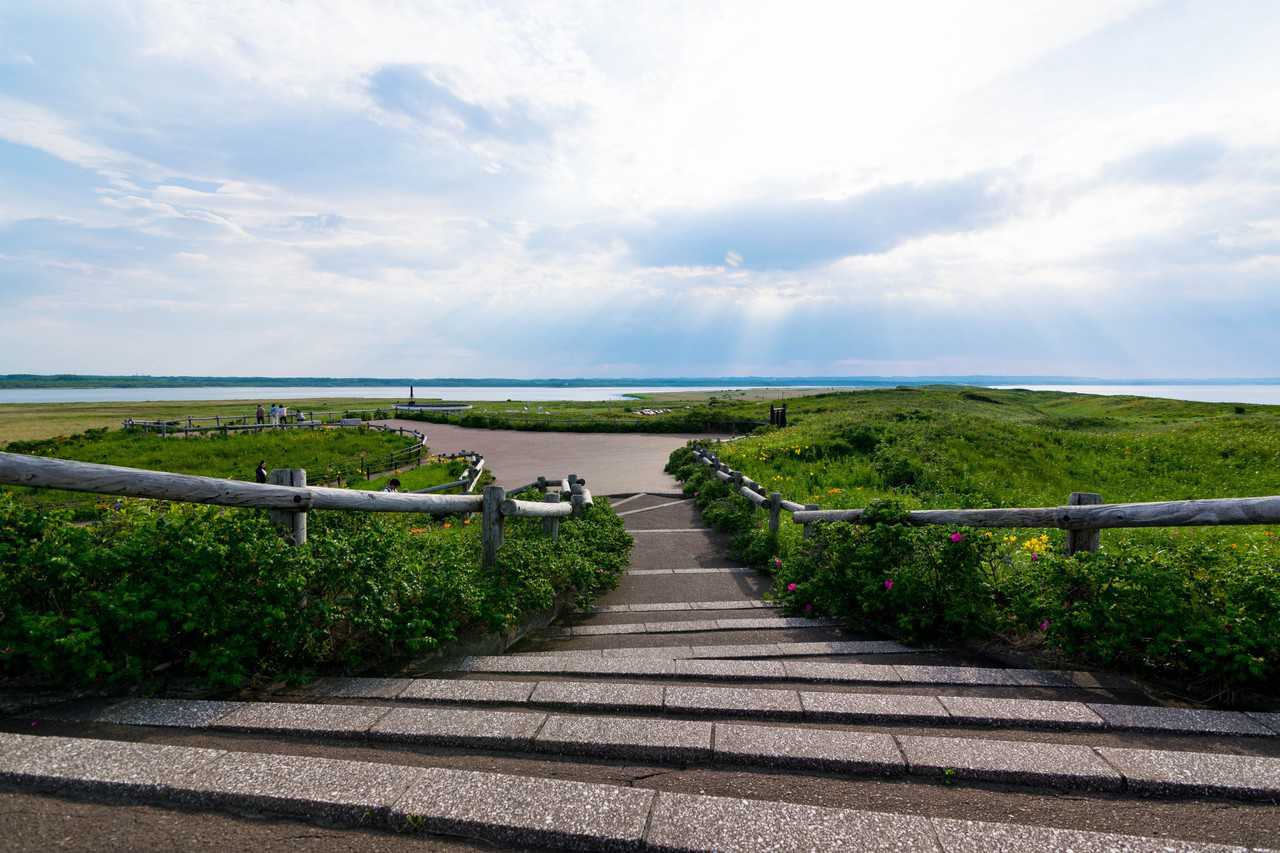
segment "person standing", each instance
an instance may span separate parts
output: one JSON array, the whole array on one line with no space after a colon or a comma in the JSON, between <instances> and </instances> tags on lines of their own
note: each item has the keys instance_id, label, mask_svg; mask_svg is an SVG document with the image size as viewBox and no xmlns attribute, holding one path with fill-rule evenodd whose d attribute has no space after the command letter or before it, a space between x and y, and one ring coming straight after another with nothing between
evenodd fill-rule
<instances>
[{"instance_id":1,"label":"person standing","mask_svg":"<svg viewBox=\"0 0 1280 853\"><path fill-rule=\"evenodd\" d=\"M256 409L256 424L260 426L264 424L265 420L265 413L263 405L259 403Z\"/></svg>"},{"instance_id":2,"label":"person standing","mask_svg":"<svg viewBox=\"0 0 1280 853\"><path fill-rule=\"evenodd\" d=\"M383 492L394 493L399 492L401 485L399 478L392 478L384 488Z\"/></svg>"},{"instance_id":3,"label":"person standing","mask_svg":"<svg viewBox=\"0 0 1280 853\"><path fill-rule=\"evenodd\" d=\"M269 412L270 416L270 421L272 426L277 426L279 421L279 408L278 404L273 402L271 405Z\"/></svg>"},{"instance_id":4,"label":"person standing","mask_svg":"<svg viewBox=\"0 0 1280 853\"><path fill-rule=\"evenodd\" d=\"M259 463L255 472L255 479L257 483L266 483L268 478L267 471L265 467L265 460L261 460Z\"/></svg>"}]
</instances>

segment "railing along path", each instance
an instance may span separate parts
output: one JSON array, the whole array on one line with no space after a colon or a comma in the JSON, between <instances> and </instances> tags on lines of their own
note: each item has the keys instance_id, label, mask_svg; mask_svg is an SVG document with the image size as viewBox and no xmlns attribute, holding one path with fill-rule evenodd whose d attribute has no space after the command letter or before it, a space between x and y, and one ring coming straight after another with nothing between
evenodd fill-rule
<instances>
[{"instance_id":1,"label":"railing along path","mask_svg":"<svg viewBox=\"0 0 1280 853\"><path fill-rule=\"evenodd\" d=\"M914 510L906 513L906 522L913 525L947 525L998 528L1056 528L1068 530L1067 553L1099 550L1101 529L1124 528L1268 524L1280 524L1280 496L1105 504L1098 493L1073 492L1066 506L1023 508ZM765 493L765 487L719 460L717 453L700 447L694 449L694 458L713 468L717 479L735 484L739 494L757 506L769 508L769 531L775 535L779 530L781 510L790 511L794 522L805 526L805 537L812 535L812 524L823 522L868 523L865 509L822 510L817 504L800 504L783 499L779 492Z\"/></svg>"},{"instance_id":2,"label":"railing along path","mask_svg":"<svg viewBox=\"0 0 1280 853\"><path fill-rule=\"evenodd\" d=\"M469 459L470 465L459 480L416 492L396 493L307 486L305 469L276 469L269 473L269 483L263 484L0 452L0 484L15 485L233 507L265 509L295 546L306 542L306 513L311 510L421 513L437 516L481 512L485 567L494 567L503 541L504 520L509 517L541 517L546 534L556 538L561 518L581 515L593 502L584 480L574 474L558 479L542 477L522 490L538 486L544 493L543 501L510 500L503 486L487 485L481 494L472 494L484 470L484 459L479 453L464 451L448 457ZM433 494L453 488L465 488L463 495Z\"/></svg>"}]
</instances>

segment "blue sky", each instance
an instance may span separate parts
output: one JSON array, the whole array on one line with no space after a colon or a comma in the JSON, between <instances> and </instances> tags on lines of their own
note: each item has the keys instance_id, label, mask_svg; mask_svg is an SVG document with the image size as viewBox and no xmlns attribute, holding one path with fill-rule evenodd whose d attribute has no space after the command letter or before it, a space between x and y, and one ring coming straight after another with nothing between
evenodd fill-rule
<instances>
[{"instance_id":1,"label":"blue sky","mask_svg":"<svg viewBox=\"0 0 1280 853\"><path fill-rule=\"evenodd\" d=\"M0 4L0 371L289 375L537 376L1019 374L1118 376L1276 376L1280 365L1280 7L1267 3L669 3L352 3L17 2Z\"/></svg>"}]
</instances>

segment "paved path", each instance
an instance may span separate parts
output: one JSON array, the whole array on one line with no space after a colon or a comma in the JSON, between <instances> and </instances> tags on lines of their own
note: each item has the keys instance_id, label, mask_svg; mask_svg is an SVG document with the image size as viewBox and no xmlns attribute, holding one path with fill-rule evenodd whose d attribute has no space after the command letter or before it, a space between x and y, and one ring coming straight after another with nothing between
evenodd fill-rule
<instances>
[{"instance_id":1,"label":"paved path","mask_svg":"<svg viewBox=\"0 0 1280 853\"><path fill-rule=\"evenodd\" d=\"M396 427L406 427L426 432L430 449L440 452L475 450L481 452L494 472L499 486L516 486L531 482L541 475L561 477L575 472L587 480L588 488L596 495L626 494L635 492L678 493L681 487L663 469L671 452L697 436L680 434L598 433L566 433L476 429L395 419L377 422Z\"/></svg>"},{"instance_id":2,"label":"paved path","mask_svg":"<svg viewBox=\"0 0 1280 853\"><path fill-rule=\"evenodd\" d=\"M0 724L0 783L22 788L0 806L0 828L13 849L185 848L268 849L287 846L289 824L227 819L245 811L329 824L327 829L298 826L295 834L316 850L401 849L409 832L428 834L423 849L461 850L470 838L510 849L553 847L658 851L863 850L933 853L1092 851L1238 853L1274 844L1280 833L1280 716L1152 707L1128 681L1099 674L1011 668L953 651L909 648L887 639L845 632L825 621L790 619L764 599L768 581L726 558L724 538L704 529L691 503L643 494L616 502L636 540L630 568L616 590L501 656L468 658L423 678L332 678L253 701L130 700L69 706ZM134 802L130 809L77 800L85 796ZM12 825L19 810L36 831Z\"/></svg>"}]
</instances>

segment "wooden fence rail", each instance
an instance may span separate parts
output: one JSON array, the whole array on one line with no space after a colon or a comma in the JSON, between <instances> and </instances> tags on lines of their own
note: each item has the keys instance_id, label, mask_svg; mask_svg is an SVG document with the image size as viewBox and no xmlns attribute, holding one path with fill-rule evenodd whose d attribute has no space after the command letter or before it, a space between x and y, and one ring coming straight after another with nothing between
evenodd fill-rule
<instances>
[{"instance_id":1,"label":"wooden fence rail","mask_svg":"<svg viewBox=\"0 0 1280 853\"><path fill-rule=\"evenodd\" d=\"M286 537L298 546L306 542L306 513L311 510L422 513L438 516L482 512L485 567L495 567L505 516L544 518L544 530L556 537L560 518L580 515L593 500L582 479L571 473L557 484L542 478L545 490L561 485L559 496L546 495L543 502L507 500L501 486L487 486L482 495L470 494L479 481L485 460L476 453L452 454L474 460L466 476L445 486L466 488L466 494L453 495L368 491L308 486L304 469L276 469L269 473L269 483L263 484L0 452L0 484L14 485L232 507L267 509Z\"/></svg>"},{"instance_id":2,"label":"wooden fence rail","mask_svg":"<svg viewBox=\"0 0 1280 853\"><path fill-rule=\"evenodd\" d=\"M1104 504L1096 493L1076 492L1070 496L1068 505L1058 507L914 510L907 513L906 522L913 525L941 525L1004 528L1060 528L1068 531L1067 552L1096 551L1100 546L1099 530L1117 528L1270 524L1280 524L1280 496L1190 500L1136 503ZM718 479L735 485L738 493L755 505L769 508L771 532L778 532L780 510L790 511L795 523L806 525L805 536L810 535L814 522L867 523L865 509L821 510L815 504L804 505L785 500L776 492L765 494L764 487L720 461L715 452L695 447L694 458L713 468Z\"/></svg>"}]
</instances>

